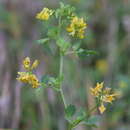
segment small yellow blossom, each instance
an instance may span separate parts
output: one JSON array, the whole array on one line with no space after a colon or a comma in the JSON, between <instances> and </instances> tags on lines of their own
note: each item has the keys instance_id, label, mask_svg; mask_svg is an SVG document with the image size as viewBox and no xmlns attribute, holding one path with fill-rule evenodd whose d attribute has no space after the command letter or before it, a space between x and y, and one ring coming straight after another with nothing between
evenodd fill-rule
<instances>
[{"instance_id":1,"label":"small yellow blossom","mask_svg":"<svg viewBox=\"0 0 130 130\"><path fill-rule=\"evenodd\" d=\"M31 72L31 71L37 67L39 63L38 60L35 60L32 65L31 67L30 59L31 58L27 57L23 60L23 64L24 68L27 72L18 72L18 78L16 78L17 80L21 82L26 83L32 86L32 88L36 88L40 86L40 83L36 75Z\"/></svg>"},{"instance_id":2,"label":"small yellow blossom","mask_svg":"<svg viewBox=\"0 0 130 130\"><path fill-rule=\"evenodd\" d=\"M33 88L38 88L36 87L40 86L40 84L36 76L37 75L31 74L29 78L29 82L28 80L29 84L31 84Z\"/></svg>"},{"instance_id":3,"label":"small yellow blossom","mask_svg":"<svg viewBox=\"0 0 130 130\"><path fill-rule=\"evenodd\" d=\"M102 114L106 109L102 103L101 106L99 108L100 113Z\"/></svg>"},{"instance_id":4,"label":"small yellow blossom","mask_svg":"<svg viewBox=\"0 0 130 130\"><path fill-rule=\"evenodd\" d=\"M36 15L36 18L42 20L48 20L49 18L53 13L53 11L47 8L43 8L41 12Z\"/></svg>"},{"instance_id":5,"label":"small yellow blossom","mask_svg":"<svg viewBox=\"0 0 130 130\"><path fill-rule=\"evenodd\" d=\"M25 72L18 72L19 77L16 79L24 83L28 83L28 84L32 85L33 88L38 88L36 87L40 86L40 83L37 78L36 75L27 73L28 72L23 73Z\"/></svg>"},{"instance_id":6,"label":"small yellow blossom","mask_svg":"<svg viewBox=\"0 0 130 130\"><path fill-rule=\"evenodd\" d=\"M34 69L38 66L39 62L40 61L36 60L32 63L32 66L31 63L30 59L31 58L27 57L23 60L23 66L25 70L30 71Z\"/></svg>"},{"instance_id":7,"label":"small yellow blossom","mask_svg":"<svg viewBox=\"0 0 130 130\"><path fill-rule=\"evenodd\" d=\"M100 105L99 110L101 114L107 109L104 107L104 103L112 103L118 95L118 93L111 93L111 88L107 88L109 87L105 88L103 87L104 83L103 82L101 83L97 83L96 87L94 88L89 89L91 90L91 94L97 98L99 102Z\"/></svg>"},{"instance_id":8,"label":"small yellow blossom","mask_svg":"<svg viewBox=\"0 0 130 130\"><path fill-rule=\"evenodd\" d=\"M76 16L72 18L71 23L66 29L69 33L69 35L73 36L74 38L74 36L79 38L82 39L84 38L85 28L86 30L87 25L84 21L84 19L83 18L79 18Z\"/></svg>"},{"instance_id":9,"label":"small yellow blossom","mask_svg":"<svg viewBox=\"0 0 130 130\"><path fill-rule=\"evenodd\" d=\"M19 77L17 78L16 79L24 83L28 83L29 74L25 72L18 72Z\"/></svg>"},{"instance_id":10,"label":"small yellow blossom","mask_svg":"<svg viewBox=\"0 0 130 130\"><path fill-rule=\"evenodd\" d=\"M95 88L91 88L91 94L94 96L98 97L100 92L102 91L103 86L104 82L100 82L102 83L97 83L96 87Z\"/></svg>"},{"instance_id":11,"label":"small yellow blossom","mask_svg":"<svg viewBox=\"0 0 130 130\"><path fill-rule=\"evenodd\" d=\"M32 69L38 68L36 67L39 65L39 61L37 60L35 60L32 65L31 68Z\"/></svg>"},{"instance_id":12,"label":"small yellow blossom","mask_svg":"<svg viewBox=\"0 0 130 130\"><path fill-rule=\"evenodd\" d=\"M30 68L30 59L31 58L27 57L23 60L23 65L24 69L29 70Z\"/></svg>"},{"instance_id":13,"label":"small yellow blossom","mask_svg":"<svg viewBox=\"0 0 130 130\"><path fill-rule=\"evenodd\" d=\"M115 95L113 94L109 95L104 96L103 100L104 102L113 103L111 102L115 100Z\"/></svg>"}]
</instances>

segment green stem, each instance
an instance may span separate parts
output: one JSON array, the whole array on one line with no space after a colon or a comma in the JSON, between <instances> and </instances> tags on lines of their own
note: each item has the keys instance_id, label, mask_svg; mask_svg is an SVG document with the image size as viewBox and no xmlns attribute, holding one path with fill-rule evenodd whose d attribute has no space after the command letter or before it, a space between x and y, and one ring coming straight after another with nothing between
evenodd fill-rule
<instances>
[{"instance_id":1,"label":"green stem","mask_svg":"<svg viewBox=\"0 0 130 130\"><path fill-rule=\"evenodd\" d=\"M62 77L63 75L63 56L61 52L60 53L60 64L59 73L59 77ZM66 109L67 106L64 95L62 87L62 81L60 81L60 93L65 107Z\"/></svg>"},{"instance_id":2,"label":"green stem","mask_svg":"<svg viewBox=\"0 0 130 130\"><path fill-rule=\"evenodd\" d=\"M61 29L62 24L61 21L61 15L59 18L58 25L59 23L58 27L59 26L58 36L60 37Z\"/></svg>"},{"instance_id":3,"label":"green stem","mask_svg":"<svg viewBox=\"0 0 130 130\"><path fill-rule=\"evenodd\" d=\"M70 123L69 126L68 130L72 130L73 129Z\"/></svg>"}]
</instances>

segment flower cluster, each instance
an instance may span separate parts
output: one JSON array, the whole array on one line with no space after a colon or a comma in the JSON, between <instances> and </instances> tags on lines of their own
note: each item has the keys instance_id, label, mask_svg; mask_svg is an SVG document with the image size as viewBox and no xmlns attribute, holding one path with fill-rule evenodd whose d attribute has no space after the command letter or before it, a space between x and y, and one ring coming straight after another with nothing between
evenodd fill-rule
<instances>
[{"instance_id":1,"label":"flower cluster","mask_svg":"<svg viewBox=\"0 0 130 130\"><path fill-rule=\"evenodd\" d=\"M83 18L79 18L76 16L72 18L71 23L67 28L67 30L71 36L73 36L77 37L81 39L85 38L84 37L85 30L87 26L87 24L85 23Z\"/></svg>"},{"instance_id":2,"label":"flower cluster","mask_svg":"<svg viewBox=\"0 0 130 130\"><path fill-rule=\"evenodd\" d=\"M37 17L35 18L42 20L48 20L49 18L53 13L53 11L47 8L43 8L43 10L35 16Z\"/></svg>"},{"instance_id":3,"label":"flower cluster","mask_svg":"<svg viewBox=\"0 0 130 130\"><path fill-rule=\"evenodd\" d=\"M118 95L115 93L111 93L111 88L103 88L104 83L103 82L101 83L97 83L96 87L95 88L91 88L91 94L97 98L99 102L100 105L99 110L101 114L106 110L105 105L104 107L104 103L112 103L112 101L114 101L116 96Z\"/></svg>"},{"instance_id":4,"label":"flower cluster","mask_svg":"<svg viewBox=\"0 0 130 130\"><path fill-rule=\"evenodd\" d=\"M40 84L40 83L36 75L32 73L32 69L33 70L37 67L39 63L38 60L35 60L32 64L31 66L31 62L30 59L31 58L27 57L23 60L23 66L26 71L27 72L18 72L19 77L16 79L24 83L30 84L32 87L32 88L36 88L41 85Z\"/></svg>"}]
</instances>

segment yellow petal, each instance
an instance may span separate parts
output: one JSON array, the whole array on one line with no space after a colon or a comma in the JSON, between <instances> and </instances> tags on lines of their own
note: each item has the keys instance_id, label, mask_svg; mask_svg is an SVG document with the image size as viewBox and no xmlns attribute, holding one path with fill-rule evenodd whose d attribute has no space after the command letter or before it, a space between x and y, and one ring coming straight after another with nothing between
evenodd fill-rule
<instances>
[{"instance_id":1,"label":"yellow petal","mask_svg":"<svg viewBox=\"0 0 130 130\"><path fill-rule=\"evenodd\" d=\"M43 8L41 12L36 15L36 18L42 20L48 20L51 15L53 14L53 10L51 10L47 8Z\"/></svg>"},{"instance_id":2,"label":"yellow petal","mask_svg":"<svg viewBox=\"0 0 130 130\"><path fill-rule=\"evenodd\" d=\"M27 57L23 60L23 67L28 70L30 67L30 59L31 58Z\"/></svg>"},{"instance_id":3,"label":"yellow petal","mask_svg":"<svg viewBox=\"0 0 130 130\"><path fill-rule=\"evenodd\" d=\"M100 113L102 114L106 109L102 103L101 106L99 108Z\"/></svg>"},{"instance_id":4,"label":"yellow petal","mask_svg":"<svg viewBox=\"0 0 130 130\"><path fill-rule=\"evenodd\" d=\"M35 60L32 65L31 69L34 69L38 66L39 62L38 60Z\"/></svg>"}]
</instances>

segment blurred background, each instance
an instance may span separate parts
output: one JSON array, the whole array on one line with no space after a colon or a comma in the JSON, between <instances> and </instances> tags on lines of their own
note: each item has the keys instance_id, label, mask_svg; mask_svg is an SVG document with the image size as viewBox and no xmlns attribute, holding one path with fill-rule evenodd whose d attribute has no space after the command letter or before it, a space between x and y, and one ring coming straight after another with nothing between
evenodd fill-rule
<instances>
[{"instance_id":1,"label":"blurred background","mask_svg":"<svg viewBox=\"0 0 130 130\"><path fill-rule=\"evenodd\" d=\"M58 8L60 0L0 0L0 128L15 128L19 130L67 130L67 124L64 118L63 104L62 104L58 93L50 89L41 89L36 95L33 89L16 81L17 71L22 71L22 61L24 57L29 56L32 60L36 59L40 60L40 64L36 72L40 79L43 74L46 74L56 76L59 66L58 62L59 62L58 56L51 48L43 47L35 44L38 39L44 37L44 32L46 29L39 21L35 19L35 15L44 7L53 8ZM64 70L65 78L63 87L67 103L76 105L78 108L83 107L86 109L91 108L96 103L90 93L89 88L93 86L98 82L104 81L105 85L114 89L120 92L120 97L112 105L108 105L106 111L98 122L98 128L88 128L84 126L79 126L75 129L78 130L130 130L130 1L128 0L64 0L63 2L76 7L78 13L86 17L88 25L86 33L86 37L83 41L82 48L91 49L98 51L100 55L91 56L83 58L79 58L72 55L65 57L64 66ZM92 114L99 114L98 111Z\"/></svg>"}]
</instances>

